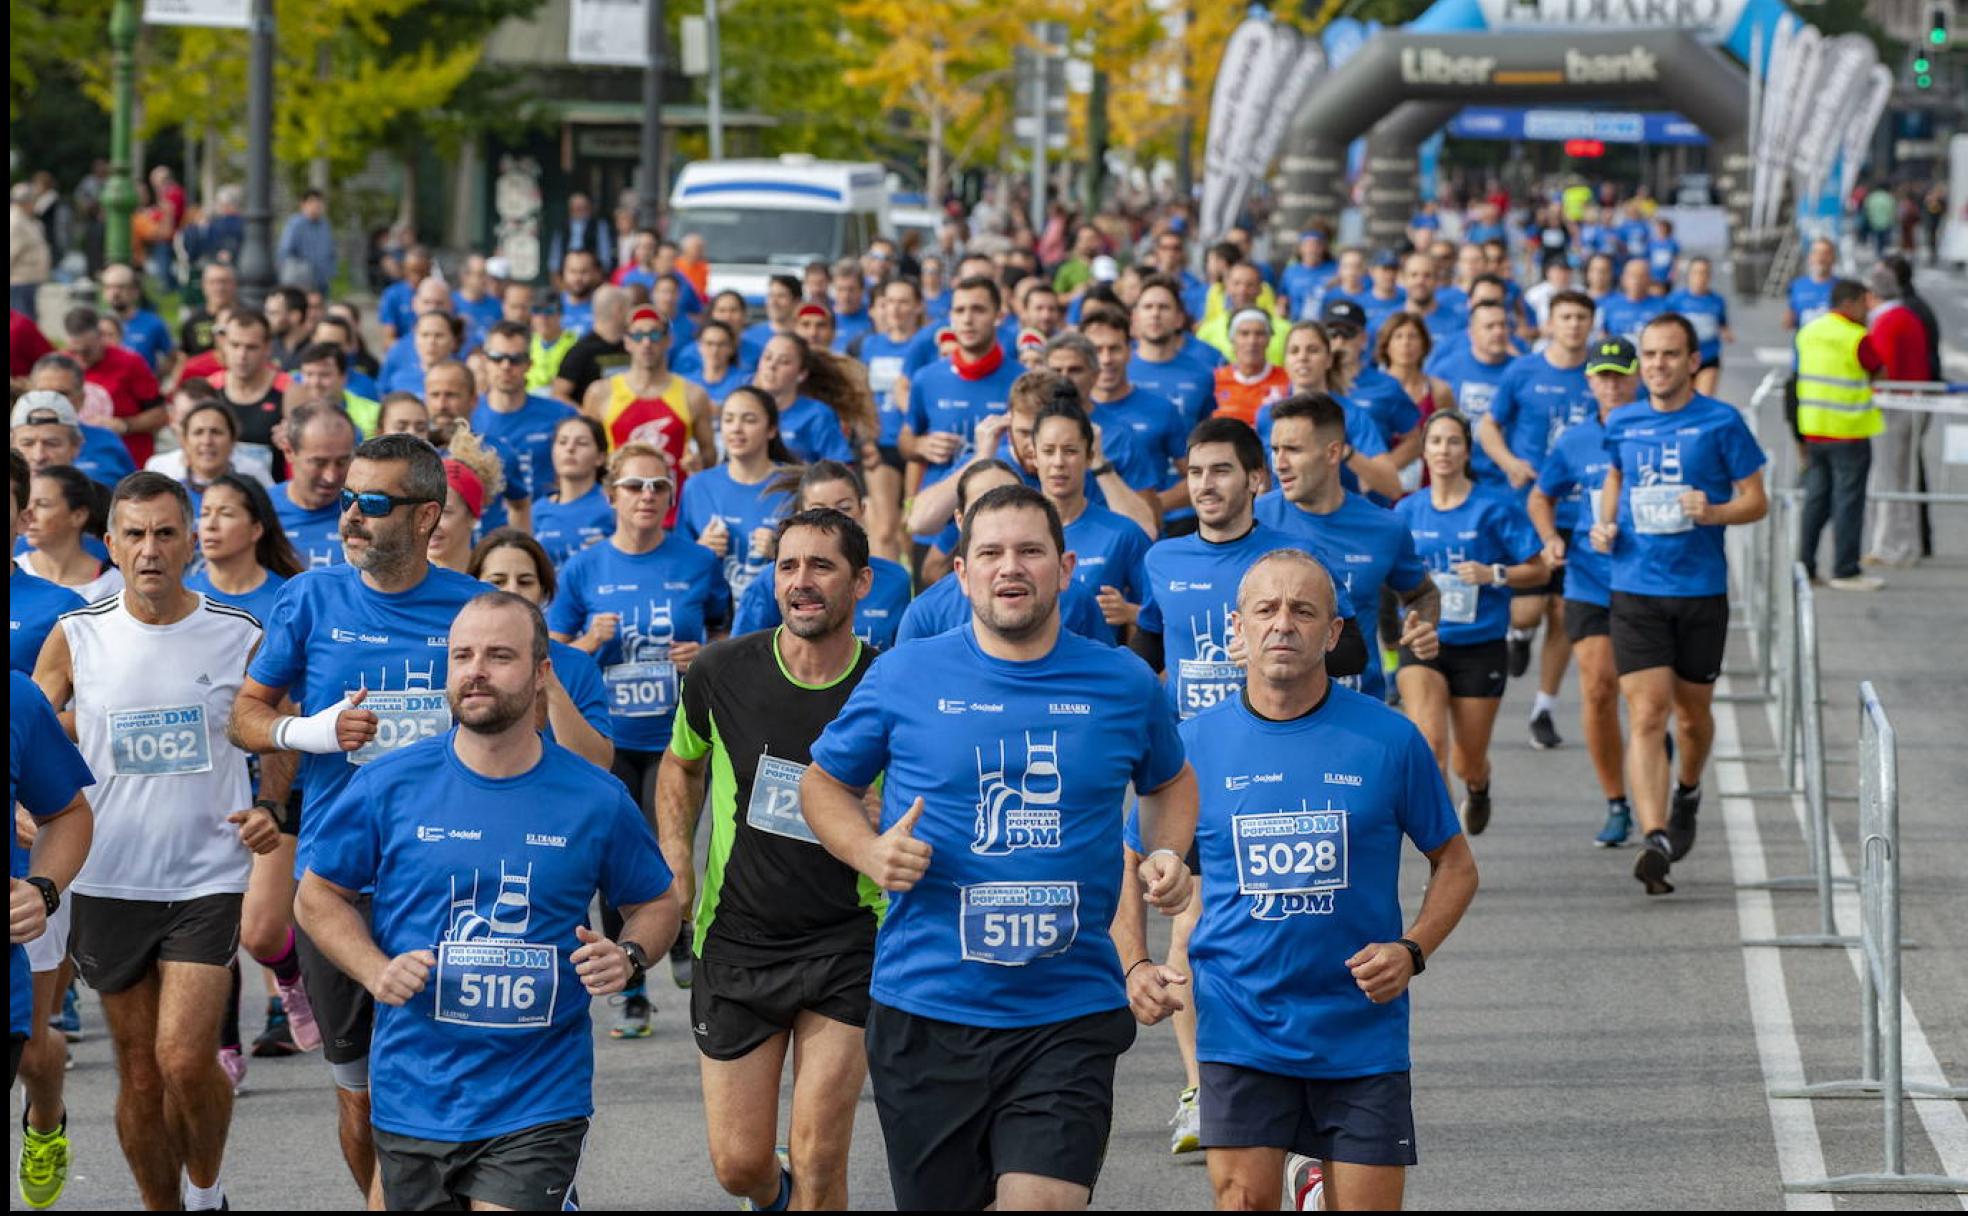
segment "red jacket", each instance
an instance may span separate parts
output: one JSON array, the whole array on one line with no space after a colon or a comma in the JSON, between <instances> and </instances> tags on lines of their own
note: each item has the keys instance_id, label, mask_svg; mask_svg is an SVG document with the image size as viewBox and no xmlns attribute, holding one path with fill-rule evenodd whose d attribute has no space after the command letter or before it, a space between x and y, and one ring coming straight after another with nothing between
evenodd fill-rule
<instances>
[{"instance_id":1,"label":"red jacket","mask_svg":"<svg viewBox=\"0 0 1968 1216\"><path fill-rule=\"evenodd\" d=\"M1927 381L1934 378L1934 371L1929 362L1925 329L1912 311L1896 300L1877 310L1869 320L1868 341L1884 364L1878 378L1893 381Z\"/></svg>"}]
</instances>

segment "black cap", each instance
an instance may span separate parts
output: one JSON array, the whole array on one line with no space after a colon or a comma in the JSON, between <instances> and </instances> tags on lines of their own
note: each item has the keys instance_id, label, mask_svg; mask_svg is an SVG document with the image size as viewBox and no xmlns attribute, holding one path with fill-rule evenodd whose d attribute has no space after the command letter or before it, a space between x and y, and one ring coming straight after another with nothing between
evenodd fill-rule
<instances>
[{"instance_id":1,"label":"black cap","mask_svg":"<svg viewBox=\"0 0 1968 1216\"><path fill-rule=\"evenodd\" d=\"M1336 298L1325 303L1321 311L1320 319L1326 326L1347 325L1363 331L1367 325L1367 319L1363 309L1354 301L1344 298Z\"/></svg>"},{"instance_id":2,"label":"black cap","mask_svg":"<svg viewBox=\"0 0 1968 1216\"><path fill-rule=\"evenodd\" d=\"M1637 353L1632 343L1626 339L1617 337L1602 340L1594 344L1584 366L1585 373L1589 375L1606 372L1628 375L1636 374L1638 369Z\"/></svg>"}]
</instances>

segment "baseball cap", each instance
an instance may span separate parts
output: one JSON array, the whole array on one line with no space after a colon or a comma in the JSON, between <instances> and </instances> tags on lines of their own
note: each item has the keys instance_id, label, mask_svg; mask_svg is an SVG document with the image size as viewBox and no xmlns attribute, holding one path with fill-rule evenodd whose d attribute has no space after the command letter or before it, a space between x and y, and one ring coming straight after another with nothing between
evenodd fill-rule
<instances>
[{"instance_id":1,"label":"baseball cap","mask_svg":"<svg viewBox=\"0 0 1968 1216\"><path fill-rule=\"evenodd\" d=\"M1390 249L1382 249L1374 252L1371 256L1369 266L1375 268L1398 268L1400 264L1399 254Z\"/></svg>"},{"instance_id":2,"label":"baseball cap","mask_svg":"<svg viewBox=\"0 0 1968 1216\"><path fill-rule=\"evenodd\" d=\"M1345 325L1361 330L1366 329L1366 317L1359 305L1351 300L1342 298L1329 301L1323 307L1320 317L1321 321L1328 326Z\"/></svg>"},{"instance_id":3,"label":"baseball cap","mask_svg":"<svg viewBox=\"0 0 1968 1216\"><path fill-rule=\"evenodd\" d=\"M1624 338L1609 338L1594 344L1584 367L1585 373L1589 375L1606 372L1628 375L1637 374L1637 354L1631 342Z\"/></svg>"},{"instance_id":4,"label":"baseball cap","mask_svg":"<svg viewBox=\"0 0 1968 1216\"><path fill-rule=\"evenodd\" d=\"M78 426L77 412L71 402L60 393L50 390L35 390L23 394L15 403L11 412L10 427L53 424L74 428Z\"/></svg>"},{"instance_id":5,"label":"baseball cap","mask_svg":"<svg viewBox=\"0 0 1968 1216\"><path fill-rule=\"evenodd\" d=\"M1091 277L1098 282L1112 282L1118 279L1119 269L1117 261L1112 256L1102 255L1092 259L1090 266Z\"/></svg>"}]
</instances>

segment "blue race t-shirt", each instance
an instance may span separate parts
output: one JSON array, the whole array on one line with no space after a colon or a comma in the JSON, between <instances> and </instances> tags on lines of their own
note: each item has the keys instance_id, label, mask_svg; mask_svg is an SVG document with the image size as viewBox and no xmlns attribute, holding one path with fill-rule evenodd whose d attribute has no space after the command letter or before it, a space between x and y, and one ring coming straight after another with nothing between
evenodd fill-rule
<instances>
[{"instance_id":1,"label":"blue race t-shirt","mask_svg":"<svg viewBox=\"0 0 1968 1216\"><path fill-rule=\"evenodd\" d=\"M1153 792L1179 776L1185 763L1172 716L1147 666L1131 653L1062 632L1046 657L1021 663L991 657L967 628L900 646L878 659L812 749L812 763L844 784L864 788L883 775L881 828L889 828L921 797L926 807L913 835L933 848L930 866L912 890L892 895L878 936L871 994L876 1001L922 1017L984 1027L1031 1027L1126 1007L1125 984L1110 933L1120 894L1123 808L1129 787Z\"/></svg>"},{"instance_id":2,"label":"blue race t-shirt","mask_svg":"<svg viewBox=\"0 0 1968 1216\"><path fill-rule=\"evenodd\" d=\"M1284 268L1280 279L1281 290L1290 304L1293 319L1316 318L1316 312L1307 310L1316 306L1321 290L1337 273L1337 259L1330 259L1311 267L1295 260Z\"/></svg>"},{"instance_id":3,"label":"blue race t-shirt","mask_svg":"<svg viewBox=\"0 0 1968 1216\"><path fill-rule=\"evenodd\" d=\"M742 597L746 588L762 574L770 574L771 555L754 556L750 538L756 528L774 526L789 510L794 498L790 491L767 492L781 470L774 468L759 483L745 484L734 479L730 464L719 464L692 476L685 482L676 521L677 531L695 542L716 518L723 521L729 538L721 566L734 603Z\"/></svg>"},{"instance_id":4,"label":"blue race t-shirt","mask_svg":"<svg viewBox=\"0 0 1968 1216\"><path fill-rule=\"evenodd\" d=\"M1463 309L1438 295L1430 312L1421 315L1421 320L1434 346L1461 338L1466 334L1467 316Z\"/></svg>"},{"instance_id":5,"label":"blue race t-shirt","mask_svg":"<svg viewBox=\"0 0 1968 1216\"><path fill-rule=\"evenodd\" d=\"M570 502L562 502L551 493L535 500L532 509L533 536L545 549L557 569L576 553L605 539L613 532L616 522L615 512L604 489L598 482L590 490Z\"/></svg>"},{"instance_id":6,"label":"blue race t-shirt","mask_svg":"<svg viewBox=\"0 0 1968 1216\"><path fill-rule=\"evenodd\" d=\"M155 312L139 308L132 316L123 322L123 347L141 357L154 373L161 369L163 359L173 351L173 342L168 327Z\"/></svg>"},{"instance_id":7,"label":"blue race t-shirt","mask_svg":"<svg viewBox=\"0 0 1968 1216\"><path fill-rule=\"evenodd\" d=\"M556 425L577 413L573 408L552 397L528 394L520 409L508 413L495 410L482 396L471 414L471 428L477 435L514 454L525 497L543 496L553 490L555 483L552 455L553 437Z\"/></svg>"},{"instance_id":8,"label":"blue race t-shirt","mask_svg":"<svg viewBox=\"0 0 1968 1216\"><path fill-rule=\"evenodd\" d=\"M654 550L630 556L609 541L578 552L562 569L557 592L546 613L551 630L572 637L585 633L598 613L618 613L617 633L594 654L608 689L611 709L610 736L618 747L642 751L666 750L677 703L679 673L670 653L674 642L708 642L710 631L723 629L731 617L732 601L718 555L672 531Z\"/></svg>"},{"instance_id":9,"label":"blue race t-shirt","mask_svg":"<svg viewBox=\"0 0 1968 1216\"><path fill-rule=\"evenodd\" d=\"M406 279L398 279L386 286L378 300L377 319L379 324L390 327L401 337L407 335L414 326L415 316L412 307L415 286Z\"/></svg>"},{"instance_id":10,"label":"blue race t-shirt","mask_svg":"<svg viewBox=\"0 0 1968 1216\"><path fill-rule=\"evenodd\" d=\"M1675 312L1687 318L1695 329L1699 345L1699 356L1704 363L1719 362L1722 351L1721 330L1729 325L1726 297L1714 292L1697 293L1684 289L1669 294L1664 301L1665 311Z\"/></svg>"},{"instance_id":11,"label":"blue race t-shirt","mask_svg":"<svg viewBox=\"0 0 1968 1216\"><path fill-rule=\"evenodd\" d=\"M1186 457L1188 425L1171 400L1132 384L1127 394L1115 400L1092 405L1092 420L1100 427L1103 452L1130 489L1163 491L1177 483L1177 469Z\"/></svg>"},{"instance_id":12,"label":"blue race t-shirt","mask_svg":"<svg viewBox=\"0 0 1968 1216\"><path fill-rule=\"evenodd\" d=\"M31 678L17 670L11 670L9 704L10 726L10 806L21 806L36 820L51 818L65 809L77 794L95 784L95 779L74 743L68 738L52 708ZM10 1034L17 1039L27 1038L33 1027L33 991L32 972L24 943L9 946ZM10 880L25 879L31 872L31 850L20 842L18 834L10 829Z\"/></svg>"},{"instance_id":13,"label":"blue race t-shirt","mask_svg":"<svg viewBox=\"0 0 1968 1216\"><path fill-rule=\"evenodd\" d=\"M1675 268L1681 249L1678 241L1670 237L1650 239L1646 244L1646 256L1651 275L1656 282L1667 284L1673 281Z\"/></svg>"},{"instance_id":14,"label":"blue race t-shirt","mask_svg":"<svg viewBox=\"0 0 1968 1216\"><path fill-rule=\"evenodd\" d=\"M106 428L85 424L78 425L83 439L73 466L93 480L112 489L124 477L135 471L135 465L127 447L120 436Z\"/></svg>"},{"instance_id":15,"label":"blue race t-shirt","mask_svg":"<svg viewBox=\"0 0 1968 1216\"><path fill-rule=\"evenodd\" d=\"M1379 367L1363 367L1345 397L1346 403L1363 409L1372 417L1381 434L1385 450L1391 450L1397 440L1414 430L1420 421L1419 408L1396 378Z\"/></svg>"},{"instance_id":16,"label":"blue race t-shirt","mask_svg":"<svg viewBox=\"0 0 1968 1216\"><path fill-rule=\"evenodd\" d=\"M1789 308L1796 313L1800 329L1829 310L1831 293L1836 280L1834 275L1820 280L1804 275L1794 279L1789 286L1786 297Z\"/></svg>"},{"instance_id":17,"label":"blue race t-shirt","mask_svg":"<svg viewBox=\"0 0 1968 1216\"><path fill-rule=\"evenodd\" d=\"M1473 431L1490 412L1497 392L1512 361L1510 356L1493 364L1481 360L1465 345L1441 361L1431 372L1448 382L1453 398L1453 404L1466 415ZM1471 473L1479 480L1502 481L1502 472L1479 443L1473 445Z\"/></svg>"},{"instance_id":18,"label":"blue race t-shirt","mask_svg":"<svg viewBox=\"0 0 1968 1216\"><path fill-rule=\"evenodd\" d=\"M1399 897L1403 839L1430 854L1461 832L1434 757L1419 731L1403 715L1361 694L1331 684L1325 702L1303 717L1281 722L1261 718L1239 696L1184 723L1180 732L1202 790L1196 839L1203 878L1202 913L1190 945L1198 1023L1197 1058L1287 1076L1326 1079L1404 1072L1409 1068L1409 994L1378 1005L1363 995L1345 962L1369 943L1394 941L1406 931Z\"/></svg>"},{"instance_id":19,"label":"blue race t-shirt","mask_svg":"<svg viewBox=\"0 0 1968 1216\"><path fill-rule=\"evenodd\" d=\"M1511 589L1506 586L1464 583L1452 570L1458 563L1475 561L1485 566L1521 564L1542 552L1543 546L1524 508L1506 487L1476 482L1462 503L1446 510L1435 507L1431 492L1425 490L1405 496L1393 509L1412 534L1417 552L1442 594L1438 633L1441 644L1462 646L1496 641L1505 637L1509 628Z\"/></svg>"},{"instance_id":20,"label":"blue race t-shirt","mask_svg":"<svg viewBox=\"0 0 1968 1216\"><path fill-rule=\"evenodd\" d=\"M1136 625L1143 632L1162 635L1167 699L1185 718L1240 692L1245 682L1244 668L1229 659L1229 617L1235 606L1238 586L1247 569L1266 553L1280 548L1300 550L1326 562L1317 544L1257 522L1241 538L1222 542L1207 541L1200 532L1155 542L1144 559L1148 590ZM1354 608L1343 587L1336 586L1339 617L1354 618Z\"/></svg>"},{"instance_id":21,"label":"blue race t-shirt","mask_svg":"<svg viewBox=\"0 0 1968 1216\"><path fill-rule=\"evenodd\" d=\"M86 601L72 590L9 564L10 669L31 676L44 641L62 614L86 606Z\"/></svg>"},{"instance_id":22,"label":"blue race t-shirt","mask_svg":"<svg viewBox=\"0 0 1968 1216\"><path fill-rule=\"evenodd\" d=\"M977 380L968 380L959 375L949 360L942 360L927 366L910 379L906 425L918 439L936 431L961 436L964 444L948 462L926 464L922 482L923 488L936 484L967 463L974 447L976 426L987 416L1004 413L1008 407L1010 387L1024 370L1015 359L1005 358L997 369Z\"/></svg>"},{"instance_id":23,"label":"blue race t-shirt","mask_svg":"<svg viewBox=\"0 0 1968 1216\"><path fill-rule=\"evenodd\" d=\"M1187 432L1214 410L1214 372L1211 365L1183 354L1164 362L1149 362L1136 351L1128 361L1128 377L1132 385L1169 401L1176 407L1182 423L1185 447Z\"/></svg>"},{"instance_id":24,"label":"blue race t-shirt","mask_svg":"<svg viewBox=\"0 0 1968 1216\"><path fill-rule=\"evenodd\" d=\"M878 444L885 447L895 447L907 413L907 402L896 397L893 390L900 378L914 376L919 369L936 360L936 351L933 332L924 330L897 341L878 331L868 333L861 344L860 358L868 370L869 386L876 399L881 425Z\"/></svg>"},{"instance_id":25,"label":"blue race t-shirt","mask_svg":"<svg viewBox=\"0 0 1968 1216\"><path fill-rule=\"evenodd\" d=\"M549 655L555 675L582 719L605 738L611 736L611 720L608 693L599 668L592 656L573 646L549 639ZM542 732L549 742L556 741L552 727L549 723Z\"/></svg>"},{"instance_id":26,"label":"blue race t-shirt","mask_svg":"<svg viewBox=\"0 0 1968 1216\"><path fill-rule=\"evenodd\" d=\"M1597 405L1586 378L1583 362L1567 370L1553 366L1543 351L1518 357L1509 364L1491 404L1491 413L1511 451L1535 470L1541 467L1550 448L1566 429L1597 413ZM1529 483L1517 491L1521 500L1528 497Z\"/></svg>"},{"instance_id":27,"label":"blue race t-shirt","mask_svg":"<svg viewBox=\"0 0 1968 1216\"><path fill-rule=\"evenodd\" d=\"M1546 457L1537 482L1538 489L1554 501L1556 526L1566 538L1564 598L1609 608L1611 558L1591 546L1590 533L1610 462L1604 443L1605 431L1595 407L1593 414L1563 434Z\"/></svg>"},{"instance_id":28,"label":"blue race t-shirt","mask_svg":"<svg viewBox=\"0 0 1968 1216\"><path fill-rule=\"evenodd\" d=\"M1666 597L1715 596L1728 592L1723 524L1698 525L1687 519L1678 499L1682 492L1700 489L1713 503L1731 500L1735 484L1760 470L1767 459L1746 422L1732 405L1698 393L1681 410L1660 411L1644 400L1620 408L1606 418L1604 446L1622 477L1617 536L1612 556L1611 586L1615 591Z\"/></svg>"},{"instance_id":29,"label":"blue race t-shirt","mask_svg":"<svg viewBox=\"0 0 1968 1216\"><path fill-rule=\"evenodd\" d=\"M1411 534L1394 513L1355 493L1348 493L1336 510L1323 515L1310 512L1286 500L1279 490L1258 497L1254 508L1258 522L1281 532L1302 537L1316 546L1320 559L1347 599L1355 605L1373 605L1376 617L1383 586L1405 595L1420 586L1427 573L1415 550ZM1340 677L1340 683L1377 699L1385 698L1386 684L1380 649L1369 639L1366 669L1358 676ZM1369 620L1359 621L1363 631L1369 628Z\"/></svg>"},{"instance_id":30,"label":"blue race t-shirt","mask_svg":"<svg viewBox=\"0 0 1968 1216\"><path fill-rule=\"evenodd\" d=\"M750 384L753 368L748 365L732 364L722 378L713 381L702 371L701 360L690 370L673 367L674 371L688 381L703 388L714 406L720 407L734 389Z\"/></svg>"},{"instance_id":31,"label":"blue race t-shirt","mask_svg":"<svg viewBox=\"0 0 1968 1216\"><path fill-rule=\"evenodd\" d=\"M1405 291L1397 287L1393 297L1383 297L1370 290L1357 297L1357 301L1366 316L1366 332L1368 349L1372 349L1380 327L1388 318L1404 309L1406 301Z\"/></svg>"},{"instance_id":32,"label":"blue race t-shirt","mask_svg":"<svg viewBox=\"0 0 1968 1216\"><path fill-rule=\"evenodd\" d=\"M288 580L270 571L263 571L264 577L258 587L241 595L221 591L213 585L208 568L202 566L184 577L186 588L203 593L215 601L244 609L263 625L271 617L281 589Z\"/></svg>"},{"instance_id":33,"label":"blue race t-shirt","mask_svg":"<svg viewBox=\"0 0 1968 1216\"><path fill-rule=\"evenodd\" d=\"M374 886L372 933L377 946L390 958L414 950L433 950L439 958L424 990L401 1007L378 1003L370 1049L370 1091L374 1126L396 1134L453 1143L480 1140L592 1113L592 1040L588 996L571 960L597 891L612 906L633 906L660 898L673 883L652 832L625 787L609 773L549 742L536 766L515 778L488 778L469 769L455 757L454 730L368 765L331 808L308 867L325 880L353 891Z\"/></svg>"},{"instance_id":34,"label":"blue race t-shirt","mask_svg":"<svg viewBox=\"0 0 1968 1216\"><path fill-rule=\"evenodd\" d=\"M1066 546L1076 559L1073 581L1097 597L1102 586L1115 587L1129 603L1139 605L1146 594L1146 574L1142 563L1152 540L1135 521L1105 508L1088 504L1078 517L1064 526Z\"/></svg>"},{"instance_id":35,"label":"blue race t-shirt","mask_svg":"<svg viewBox=\"0 0 1968 1216\"><path fill-rule=\"evenodd\" d=\"M887 559L871 555L869 562L873 575L870 592L856 603L854 631L863 644L878 652L892 648L911 600L912 581L906 568ZM735 635L776 627L784 622L774 593L774 582L769 569L748 586L739 604L731 632Z\"/></svg>"},{"instance_id":36,"label":"blue race t-shirt","mask_svg":"<svg viewBox=\"0 0 1968 1216\"><path fill-rule=\"evenodd\" d=\"M970 625L973 611L971 602L954 569L926 589L910 603L902 618L896 637L897 643L935 636ZM1113 629L1106 623L1094 594L1075 580L1061 589L1058 606L1061 622L1068 632L1110 645L1118 644Z\"/></svg>"},{"instance_id":37,"label":"blue race t-shirt","mask_svg":"<svg viewBox=\"0 0 1968 1216\"><path fill-rule=\"evenodd\" d=\"M449 629L459 610L488 587L463 574L431 566L422 581L408 591L386 594L367 585L356 567L342 565L303 572L284 583L266 620L261 645L246 669L251 679L294 696L304 716L323 710L357 689L369 690L361 707L378 715L378 736L356 752L301 755L299 775L305 798L296 859L296 875L307 866L313 841L330 815L325 811L362 767L389 753L450 730L451 714L445 695Z\"/></svg>"},{"instance_id":38,"label":"blue race t-shirt","mask_svg":"<svg viewBox=\"0 0 1968 1216\"><path fill-rule=\"evenodd\" d=\"M1607 297L1600 303L1594 328L1595 333L1609 337L1626 339L1638 349L1642 331L1653 318L1667 311L1664 298L1649 295L1636 301L1622 293L1616 293Z\"/></svg>"},{"instance_id":39,"label":"blue race t-shirt","mask_svg":"<svg viewBox=\"0 0 1968 1216\"><path fill-rule=\"evenodd\" d=\"M307 509L296 504L292 498L293 482L287 482L273 488L270 495L283 532L309 570L342 565L345 559L339 531L341 512L338 503L334 501L319 509Z\"/></svg>"},{"instance_id":40,"label":"blue race t-shirt","mask_svg":"<svg viewBox=\"0 0 1968 1216\"><path fill-rule=\"evenodd\" d=\"M800 396L780 414L779 424L780 434L786 445L801 461L812 463L821 460L835 460L858 468L858 458L840 423L839 416L823 402Z\"/></svg>"}]
</instances>

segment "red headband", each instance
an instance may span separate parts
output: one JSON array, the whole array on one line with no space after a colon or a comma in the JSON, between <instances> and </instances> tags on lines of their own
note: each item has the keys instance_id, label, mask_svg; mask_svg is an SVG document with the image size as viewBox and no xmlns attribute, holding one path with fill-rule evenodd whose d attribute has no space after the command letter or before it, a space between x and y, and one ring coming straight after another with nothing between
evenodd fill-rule
<instances>
[{"instance_id":1,"label":"red headband","mask_svg":"<svg viewBox=\"0 0 1968 1216\"><path fill-rule=\"evenodd\" d=\"M481 518L485 496L484 486L478 475L462 462L454 459L445 459L444 465L447 481L451 489L458 493L464 501L473 520Z\"/></svg>"},{"instance_id":2,"label":"red headband","mask_svg":"<svg viewBox=\"0 0 1968 1216\"><path fill-rule=\"evenodd\" d=\"M832 321L833 313L823 304L809 301L801 305L796 312L796 317L816 316Z\"/></svg>"}]
</instances>

